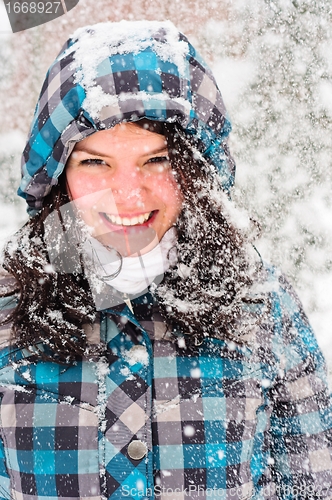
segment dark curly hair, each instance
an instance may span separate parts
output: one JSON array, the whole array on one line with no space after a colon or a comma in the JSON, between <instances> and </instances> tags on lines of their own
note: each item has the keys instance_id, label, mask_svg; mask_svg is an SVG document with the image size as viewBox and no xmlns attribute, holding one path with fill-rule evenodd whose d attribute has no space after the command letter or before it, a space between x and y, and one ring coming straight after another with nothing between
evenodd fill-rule
<instances>
[{"instance_id":1,"label":"dark curly hair","mask_svg":"<svg viewBox=\"0 0 332 500\"><path fill-rule=\"evenodd\" d=\"M243 302L250 301L248 293L253 282L254 267L250 256L248 235L237 227L236 218L233 214L234 209L222 187L221 179L215 169L199 152L199 145L194 143L192 138L178 128L171 130L167 124L165 133L172 167L183 195L183 208L177 222L177 266L169 270L156 292L167 323L174 332L178 329L199 339L206 336L240 340L244 332L239 331L239 320L243 315Z\"/></svg>"},{"instance_id":2,"label":"dark curly hair","mask_svg":"<svg viewBox=\"0 0 332 500\"><path fill-rule=\"evenodd\" d=\"M154 290L169 332L180 331L198 339L209 335L229 339L240 338L243 333L237 329L238 321L243 313L243 304L246 300L252 279L247 237L237 228L230 213L227 195L223 191L220 178L212 165L200 154L198 145L175 124L149 122L143 120L137 124L166 137L171 165L183 195L183 207L176 224L178 236L177 247L178 261L175 267L166 272L163 281ZM4 321L13 325L13 341L16 346L31 349L40 356L62 363L68 363L87 354L88 344L82 325L94 322L96 316L95 307L89 284L80 265L69 273L60 269L54 272L49 265L49 256L45 240L45 220L55 210L62 221L61 207L70 202L67 192L65 176L61 175L58 186L53 187L49 195L45 198L44 207L39 214L30 219L7 245L4 251L3 267L16 279L19 298L18 305ZM77 261L78 255L73 255Z\"/></svg>"}]
</instances>

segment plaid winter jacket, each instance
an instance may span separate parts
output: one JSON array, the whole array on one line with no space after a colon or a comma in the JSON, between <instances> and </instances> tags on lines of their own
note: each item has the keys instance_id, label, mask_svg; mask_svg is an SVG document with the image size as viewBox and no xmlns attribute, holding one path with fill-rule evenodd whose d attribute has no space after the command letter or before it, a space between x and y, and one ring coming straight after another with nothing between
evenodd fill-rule
<instances>
[{"instance_id":1,"label":"plaid winter jacket","mask_svg":"<svg viewBox=\"0 0 332 500\"><path fill-rule=\"evenodd\" d=\"M200 499L307 499L332 498L332 414L325 376L323 359L307 320L294 293L283 279L270 272L267 301L250 305L252 316L258 320L251 333L242 345L207 337L200 345L194 345L186 335L168 339L156 303L147 295L133 302L133 314L126 305L102 312L97 323L86 329L91 343L105 342L108 355L98 359L86 359L68 367L42 361L34 362L27 352L6 346L0 351L1 431L0 498L21 500L54 499L161 499L165 500ZM13 298L3 298L3 312L13 306ZM3 343L8 337L8 328L1 328ZM263 312L264 307L269 307L269 315Z\"/></svg>"}]
</instances>

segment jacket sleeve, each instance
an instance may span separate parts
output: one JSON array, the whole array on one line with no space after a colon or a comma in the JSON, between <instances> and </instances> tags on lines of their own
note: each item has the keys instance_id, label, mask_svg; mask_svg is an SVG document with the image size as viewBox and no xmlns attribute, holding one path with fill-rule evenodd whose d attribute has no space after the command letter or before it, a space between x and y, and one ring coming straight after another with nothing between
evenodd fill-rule
<instances>
[{"instance_id":1,"label":"jacket sleeve","mask_svg":"<svg viewBox=\"0 0 332 500\"><path fill-rule=\"evenodd\" d=\"M7 472L6 463L3 444L2 440L0 438L0 500L9 500L11 499L10 490L10 480L9 476Z\"/></svg>"},{"instance_id":2,"label":"jacket sleeve","mask_svg":"<svg viewBox=\"0 0 332 500\"><path fill-rule=\"evenodd\" d=\"M0 267L0 322L4 321L8 315L11 313L17 302L17 295L11 292L15 290L15 281ZM0 500L10 500L12 497L10 491L10 478L7 471L6 460L2 438L0 436ZM2 358L3 348L9 344L11 337L11 324L2 324L0 327L0 369L2 364Z\"/></svg>"},{"instance_id":3,"label":"jacket sleeve","mask_svg":"<svg viewBox=\"0 0 332 500\"><path fill-rule=\"evenodd\" d=\"M272 411L270 433L274 479L276 484L278 498L290 500L295 498L308 499L332 498L332 410L330 393L328 387L325 362L301 305L294 291L284 278L280 278L280 291L274 294L273 305L274 326L276 335L279 340L280 367L276 383L271 390Z\"/></svg>"}]
</instances>

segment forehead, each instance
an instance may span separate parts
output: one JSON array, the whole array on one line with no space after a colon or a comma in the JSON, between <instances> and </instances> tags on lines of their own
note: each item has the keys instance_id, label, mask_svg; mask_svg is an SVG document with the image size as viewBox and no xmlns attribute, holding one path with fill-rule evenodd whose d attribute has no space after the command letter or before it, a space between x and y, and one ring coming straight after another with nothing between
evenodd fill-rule
<instances>
[{"instance_id":1,"label":"forehead","mask_svg":"<svg viewBox=\"0 0 332 500\"><path fill-rule=\"evenodd\" d=\"M110 149L113 151L130 151L128 150L143 152L158 149L166 149L166 141L165 136L155 132L152 132L143 126L139 126L132 123L123 123L116 125L110 129L96 132L76 144L74 151L99 150L103 151Z\"/></svg>"}]
</instances>

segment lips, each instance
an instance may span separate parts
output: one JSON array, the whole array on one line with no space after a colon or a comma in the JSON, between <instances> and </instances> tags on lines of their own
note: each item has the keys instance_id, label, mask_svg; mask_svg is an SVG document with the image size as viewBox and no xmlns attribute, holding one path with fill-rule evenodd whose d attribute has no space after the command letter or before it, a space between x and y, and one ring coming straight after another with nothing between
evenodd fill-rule
<instances>
[{"instance_id":1,"label":"lips","mask_svg":"<svg viewBox=\"0 0 332 500\"><path fill-rule=\"evenodd\" d=\"M108 222L115 226L124 227L122 226L129 227L140 225L143 225L152 218L157 211L147 212L142 214L131 217L126 216L122 216L104 213L101 214Z\"/></svg>"}]
</instances>

